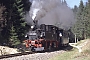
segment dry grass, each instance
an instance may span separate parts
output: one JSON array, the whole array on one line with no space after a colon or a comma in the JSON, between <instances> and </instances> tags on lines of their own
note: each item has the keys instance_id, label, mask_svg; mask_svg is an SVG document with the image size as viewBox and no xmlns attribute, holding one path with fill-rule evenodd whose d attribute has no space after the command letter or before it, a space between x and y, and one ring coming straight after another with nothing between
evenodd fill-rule
<instances>
[{"instance_id":1,"label":"dry grass","mask_svg":"<svg viewBox=\"0 0 90 60\"><path fill-rule=\"evenodd\" d=\"M82 52L80 53L79 54L78 49L74 48L70 51L68 51L64 53L50 59L48 60L90 60L90 39L89 39L82 41L78 42L77 46L81 46L81 45L85 44L82 48ZM84 43L87 42L86 44Z\"/></svg>"}]
</instances>

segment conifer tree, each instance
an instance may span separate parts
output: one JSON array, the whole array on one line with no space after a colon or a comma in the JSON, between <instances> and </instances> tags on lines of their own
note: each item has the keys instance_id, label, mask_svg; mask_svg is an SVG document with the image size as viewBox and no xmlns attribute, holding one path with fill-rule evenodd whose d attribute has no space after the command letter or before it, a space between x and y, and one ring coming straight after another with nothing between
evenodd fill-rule
<instances>
[{"instance_id":1,"label":"conifer tree","mask_svg":"<svg viewBox=\"0 0 90 60\"><path fill-rule=\"evenodd\" d=\"M14 4L13 5L13 9L14 7L13 12L13 19L12 17L13 21L12 20L13 24L14 25L19 38L21 41L24 37L24 33L26 32L26 28L25 30L27 24L26 23L24 17L25 13L24 8L22 1L23 0L15 0Z\"/></svg>"},{"instance_id":2,"label":"conifer tree","mask_svg":"<svg viewBox=\"0 0 90 60\"><path fill-rule=\"evenodd\" d=\"M77 14L76 19L77 17L77 21L74 27L74 33L78 36L76 37L83 38L84 28L85 30L84 21L84 5L82 0L80 2L80 3Z\"/></svg>"},{"instance_id":3,"label":"conifer tree","mask_svg":"<svg viewBox=\"0 0 90 60\"><path fill-rule=\"evenodd\" d=\"M86 21L87 19L86 24L86 31L88 38L90 35L90 0L88 0L88 2L86 4L86 11L85 9L86 13Z\"/></svg>"},{"instance_id":4,"label":"conifer tree","mask_svg":"<svg viewBox=\"0 0 90 60\"><path fill-rule=\"evenodd\" d=\"M19 41L18 36L16 32L15 33L15 29L13 25L12 26L10 32L9 45L12 47L14 47L18 45L19 43L20 45L20 39Z\"/></svg>"},{"instance_id":5,"label":"conifer tree","mask_svg":"<svg viewBox=\"0 0 90 60\"><path fill-rule=\"evenodd\" d=\"M26 11L30 11L29 10L30 5L29 0L7 0L3 1L5 0L0 0L0 4L4 5L6 8L5 12L7 12L3 15L5 16L6 23L5 21L6 24L3 28L2 33L3 38L4 37L3 41L4 39L7 40L6 44L7 42L7 45L10 40L10 36L11 38L13 36L11 30L12 32L12 24L14 28L13 30L16 30L14 32L18 37L15 38L19 41L24 40L23 37L24 39L24 35L26 31L28 28L28 26L25 21L24 16Z\"/></svg>"},{"instance_id":6,"label":"conifer tree","mask_svg":"<svg viewBox=\"0 0 90 60\"><path fill-rule=\"evenodd\" d=\"M77 15L78 9L79 8L75 5L73 9L72 9L75 15Z\"/></svg>"}]
</instances>

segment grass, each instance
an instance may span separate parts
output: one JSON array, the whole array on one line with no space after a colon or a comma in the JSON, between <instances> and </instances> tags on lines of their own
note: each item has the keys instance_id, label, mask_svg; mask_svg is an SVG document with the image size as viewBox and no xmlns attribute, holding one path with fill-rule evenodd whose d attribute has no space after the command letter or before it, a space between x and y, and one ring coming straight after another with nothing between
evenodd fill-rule
<instances>
[{"instance_id":1,"label":"grass","mask_svg":"<svg viewBox=\"0 0 90 60\"><path fill-rule=\"evenodd\" d=\"M80 44L85 42L85 40L83 40L79 41L76 45L76 46L80 45Z\"/></svg>"},{"instance_id":2,"label":"grass","mask_svg":"<svg viewBox=\"0 0 90 60\"><path fill-rule=\"evenodd\" d=\"M87 46L85 46L81 49L86 49L82 51L84 52L79 53L78 50L79 49L74 48L71 50L58 55L49 59L50 60L90 60L90 41L85 45ZM80 41L77 45L79 45L83 43L83 42Z\"/></svg>"},{"instance_id":3,"label":"grass","mask_svg":"<svg viewBox=\"0 0 90 60\"><path fill-rule=\"evenodd\" d=\"M75 59L75 57L77 54L77 49L74 48L73 50L69 51L66 52L55 57L48 60L72 60L74 57Z\"/></svg>"}]
</instances>

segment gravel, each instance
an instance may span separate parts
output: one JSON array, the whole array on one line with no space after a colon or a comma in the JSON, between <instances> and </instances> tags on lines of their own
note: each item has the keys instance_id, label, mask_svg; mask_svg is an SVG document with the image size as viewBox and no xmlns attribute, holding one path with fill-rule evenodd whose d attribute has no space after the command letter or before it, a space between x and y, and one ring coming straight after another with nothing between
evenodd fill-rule
<instances>
[{"instance_id":1,"label":"gravel","mask_svg":"<svg viewBox=\"0 0 90 60\"><path fill-rule=\"evenodd\" d=\"M41 53L37 53L33 54L25 55L14 57L1 59L0 60L48 60L48 59L53 57L57 55L65 52L64 50L58 50L60 51L49 52Z\"/></svg>"}]
</instances>

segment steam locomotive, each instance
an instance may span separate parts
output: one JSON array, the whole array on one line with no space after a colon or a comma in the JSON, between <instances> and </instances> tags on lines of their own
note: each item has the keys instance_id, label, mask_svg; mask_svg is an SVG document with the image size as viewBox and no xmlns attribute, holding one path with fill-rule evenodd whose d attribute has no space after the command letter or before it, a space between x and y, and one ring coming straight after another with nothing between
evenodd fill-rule
<instances>
[{"instance_id":1,"label":"steam locomotive","mask_svg":"<svg viewBox=\"0 0 90 60\"><path fill-rule=\"evenodd\" d=\"M36 28L37 25L31 26L31 30L27 33L25 37L28 39L24 40L25 43L27 48L30 48L31 51L45 51L50 50L48 51L59 48L62 46L67 46L69 43L69 35L68 30L65 30L57 27L53 25L49 25L41 24L39 28Z\"/></svg>"}]
</instances>

